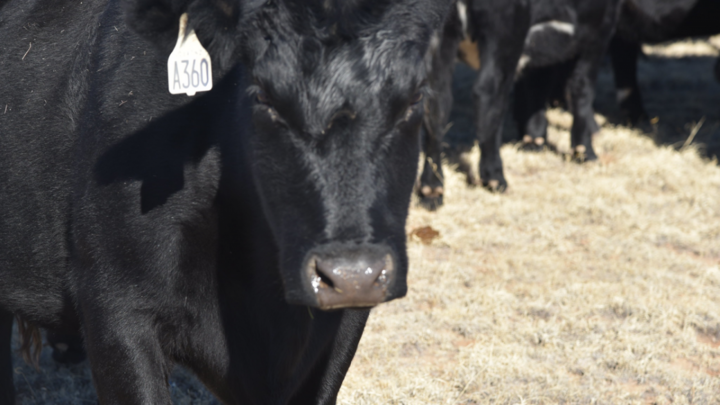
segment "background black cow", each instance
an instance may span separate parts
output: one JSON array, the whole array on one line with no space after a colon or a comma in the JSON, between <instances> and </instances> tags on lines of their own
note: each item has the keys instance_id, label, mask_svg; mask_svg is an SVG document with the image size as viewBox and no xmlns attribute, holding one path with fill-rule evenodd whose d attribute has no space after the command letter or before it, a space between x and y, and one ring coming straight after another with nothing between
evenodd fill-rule
<instances>
[{"instance_id":1,"label":"background black cow","mask_svg":"<svg viewBox=\"0 0 720 405\"><path fill-rule=\"evenodd\" d=\"M371 306L406 294L405 218L416 173L425 56L431 33L440 26L448 5L441 1L215 0L37 1L13 0L5 3L0 14L0 92L3 103L0 128L0 404L14 403L9 341L13 314L29 324L71 334L82 331L100 403L170 404L166 378L174 362L187 366L225 403L333 404L360 337ZM166 61L177 39L179 19L183 12L212 57L215 89L192 98L168 94Z\"/></svg>"},{"instance_id":2,"label":"background black cow","mask_svg":"<svg viewBox=\"0 0 720 405\"><path fill-rule=\"evenodd\" d=\"M501 143L502 125L512 88L517 78L528 83L549 83L561 79L567 105L574 118L571 139L575 160L582 161L596 159L592 144L592 135L599 130L593 112L594 87L598 69L615 28L620 4L619 0L595 0L577 3L564 0L541 0L537 1L517 0L469 0L460 2L458 16L447 24L457 24L457 19L466 25L472 40L476 41L479 50L480 70L473 89L476 103L476 129L481 151L480 181L483 186L494 191L503 191L507 187L499 151ZM545 104L554 86L540 86L524 90L521 82L519 93L527 95L516 116L528 147L539 148L546 144ZM425 205L431 207L439 205L438 184L428 183L432 176L426 174L431 166L426 163L418 191ZM444 90L435 89L434 93L443 94ZM560 69L547 69L551 65ZM468 177L469 184L476 181Z\"/></svg>"},{"instance_id":3,"label":"background black cow","mask_svg":"<svg viewBox=\"0 0 720 405\"><path fill-rule=\"evenodd\" d=\"M720 3L716 0L673 0L660 2L647 0L626 0L623 5L616 34L611 42L610 51L615 79L618 103L624 118L634 124L647 117L637 79L637 59L641 52L641 43L655 43L687 37L712 35L720 33ZM715 75L720 81L720 63L715 64Z\"/></svg>"}]
</instances>

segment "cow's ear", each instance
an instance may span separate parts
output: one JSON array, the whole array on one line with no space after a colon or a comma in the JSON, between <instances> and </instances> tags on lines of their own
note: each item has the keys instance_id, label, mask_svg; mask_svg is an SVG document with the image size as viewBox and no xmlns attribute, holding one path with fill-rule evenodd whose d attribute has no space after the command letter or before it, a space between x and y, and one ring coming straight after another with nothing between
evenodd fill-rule
<instances>
[{"instance_id":1,"label":"cow's ear","mask_svg":"<svg viewBox=\"0 0 720 405\"><path fill-rule=\"evenodd\" d=\"M232 62L234 54L238 46L240 26L244 13L251 12L264 4L267 0L123 0L123 9L129 27L143 37L169 52L174 46L177 40L180 16L184 13L188 13L188 28L194 29L200 41L207 49L214 61L224 64Z\"/></svg>"}]
</instances>

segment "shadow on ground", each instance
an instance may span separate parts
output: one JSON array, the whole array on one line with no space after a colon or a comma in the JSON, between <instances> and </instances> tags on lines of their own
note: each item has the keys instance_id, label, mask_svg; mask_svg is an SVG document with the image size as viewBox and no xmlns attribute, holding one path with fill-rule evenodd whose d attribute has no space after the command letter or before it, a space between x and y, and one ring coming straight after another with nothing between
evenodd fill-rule
<instances>
[{"instance_id":1,"label":"shadow on ground","mask_svg":"<svg viewBox=\"0 0 720 405\"><path fill-rule=\"evenodd\" d=\"M98 404L97 397L92 382L91 372L87 360L75 365L67 365L59 364L52 360L50 347L44 347L40 357L39 370L28 364L18 355L20 343L17 339L17 330L14 330L13 351L14 378L18 405L71 405ZM177 366L169 379L169 386L173 403L179 405L201 404L214 405L220 404L190 372Z\"/></svg>"}]
</instances>

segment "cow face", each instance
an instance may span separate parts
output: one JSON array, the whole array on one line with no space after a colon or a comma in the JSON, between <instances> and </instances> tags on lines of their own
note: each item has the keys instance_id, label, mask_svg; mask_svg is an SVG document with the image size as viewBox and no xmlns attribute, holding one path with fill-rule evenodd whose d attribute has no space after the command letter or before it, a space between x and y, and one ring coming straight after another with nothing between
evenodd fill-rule
<instances>
[{"instance_id":1,"label":"cow face","mask_svg":"<svg viewBox=\"0 0 720 405\"><path fill-rule=\"evenodd\" d=\"M243 96L252 97L254 130L249 143L254 177L269 222L280 251L280 270L287 302L328 309L371 306L405 295L407 267L405 224L409 201L416 174L419 150L418 131L422 119L425 67L423 60L433 31L439 28L450 5L448 0L207 0L183 1L165 0L174 15L188 11L190 22L216 62L225 65L239 54L251 78ZM129 14L137 22L135 30L157 42L172 44L173 38L157 28L147 4L161 4L164 0L125 0L130 2ZM174 28L169 18L165 25Z\"/></svg>"},{"instance_id":2,"label":"cow face","mask_svg":"<svg viewBox=\"0 0 720 405\"><path fill-rule=\"evenodd\" d=\"M405 295L407 267L405 240L405 222L418 159L418 130L423 116L424 68L423 59L433 30L440 22L442 8L430 2L412 1L394 3L367 1L356 7L322 0L316 5L286 1L269 4L251 20L252 27L245 42L249 48L244 54L253 79L249 92L255 99L253 115L255 131L252 146L255 175L273 231L281 250L281 270L287 301L325 309L370 306Z\"/></svg>"}]
</instances>

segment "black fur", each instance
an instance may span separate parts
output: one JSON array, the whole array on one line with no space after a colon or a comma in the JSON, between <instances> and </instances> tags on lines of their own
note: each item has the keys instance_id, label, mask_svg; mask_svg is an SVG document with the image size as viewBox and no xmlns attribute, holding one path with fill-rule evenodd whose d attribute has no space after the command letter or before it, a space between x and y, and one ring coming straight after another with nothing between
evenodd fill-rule
<instances>
[{"instance_id":1,"label":"black fur","mask_svg":"<svg viewBox=\"0 0 720 405\"><path fill-rule=\"evenodd\" d=\"M623 6L616 34L611 43L610 49L620 110L623 117L631 124L635 124L647 118L637 80L637 59L642 54L640 43L655 43L695 36L705 36L720 33L720 3L716 0L669 0L660 2L647 0L626 0ZM719 68L720 64L716 64L715 75L720 80Z\"/></svg>"},{"instance_id":2,"label":"black fur","mask_svg":"<svg viewBox=\"0 0 720 405\"><path fill-rule=\"evenodd\" d=\"M167 0L79 1L9 0L0 12L0 145L0 404L13 404L9 336L11 314L59 333L82 333L101 404L171 404L166 382L173 363L185 364L226 404L333 404L361 336L369 309L348 309L326 312L311 308L318 304L304 269L308 255L317 250L342 256L344 252L383 247L390 253L395 272L385 300L405 295L407 266L404 229L410 195L416 175L422 107L415 102L425 80L424 58L432 32L441 25L450 4L436 0L360 1L328 8L324 0ZM183 11L213 59L214 90L191 98L167 93L166 65Z\"/></svg>"}]
</instances>

